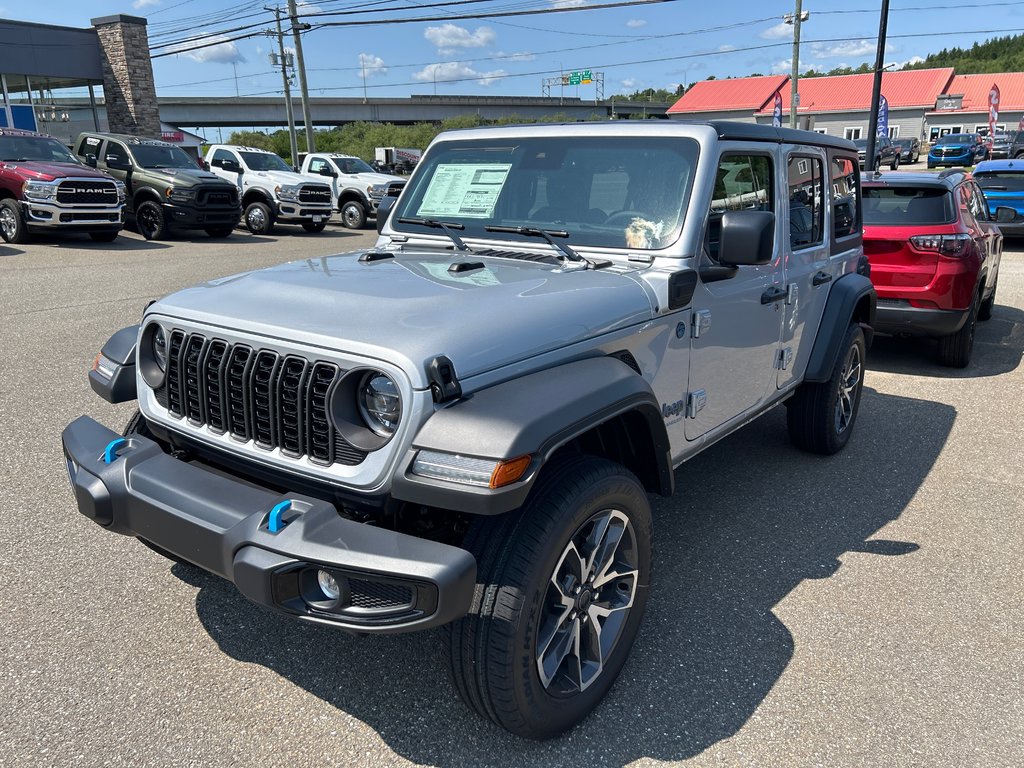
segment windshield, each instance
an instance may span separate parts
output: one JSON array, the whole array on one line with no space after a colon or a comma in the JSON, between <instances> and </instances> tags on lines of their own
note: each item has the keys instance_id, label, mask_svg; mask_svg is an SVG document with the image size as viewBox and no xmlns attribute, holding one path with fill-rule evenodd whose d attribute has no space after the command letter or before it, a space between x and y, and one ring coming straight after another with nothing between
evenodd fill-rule
<instances>
[{"instance_id":1,"label":"windshield","mask_svg":"<svg viewBox=\"0 0 1024 768\"><path fill-rule=\"evenodd\" d=\"M81 164L75 156L65 147L56 140L49 137L23 136L5 135L0 137L0 161L19 162L33 161Z\"/></svg>"},{"instance_id":2,"label":"windshield","mask_svg":"<svg viewBox=\"0 0 1024 768\"><path fill-rule=\"evenodd\" d=\"M198 169L197 163L182 150L175 146L171 146L147 144L140 144L131 146L131 150L138 165L142 167L156 169L163 168Z\"/></svg>"},{"instance_id":3,"label":"windshield","mask_svg":"<svg viewBox=\"0 0 1024 768\"><path fill-rule=\"evenodd\" d=\"M359 158L333 158L333 162L341 173L349 174L366 173L375 173L372 167Z\"/></svg>"},{"instance_id":4,"label":"windshield","mask_svg":"<svg viewBox=\"0 0 1024 768\"><path fill-rule=\"evenodd\" d=\"M974 143L973 135L969 134L949 134L939 139L938 144L959 144Z\"/></svg>"},{"instance_id":5,"label":"windshield","mask_svg":"<svg viewBox=\"0 0 1024 768\"><path fill-rule=\"evenodd\" d=\"M691 189L698 152L697 142L687 138L588 136L497 137L493 140L453 141L435 145L420 166L399 202L391 221L396 231L423 234L424 226L399 222L400 218L424 219L459 225L461 237L496 237L484 231L486 227L525 227L566 233L562 244L642 249L664 248L678 238ZM503 233L501 239L518 239L526 235Z\"/></svg>"},{"instance_id":6,"label":"windshield","mask_svg":"<svg viewBox=\"0 0 1024 768\"><path fill-rule=\"evenodd\" d=\"M867 139L862 138L860 139L854 139L854 145L859 149L866 149L867 145Z\"/></svg>"},{"instance_id":7,"label":"windshield","mask_svg":"<svg viewBox=\"0 0 1024 768\"><path fill-rule=\"evenodd\" d=\"M893 143L902 148L909 148L912 144L912 139L897 139Z\"/></svg>"},{"instance_id":8,"label":"windshield","mask_svg":"<svg viewBox=\"0 0 1024 768\"><path fill-rule=\"evenodd\" d=\"M862 188L863 202L863 220L865 225L877 225L904 226L910 224L937 224L950 223L955 220L952 197L947 189L940 187L923 187L901 186L877 187L866 185Z\"/></svg>"},{"instance_id":9,"label":"windshield","mask_svg":"<svg viewBox=\"0 0 1024 768\"><path fill-rule=\"evenodd\" d=\"M240 154L245 164L250 170L259 171L281 171L292 172L292 168L286 164L284 160L278 155L272 153L256 152L248 152L242 151Z\"/></svg>"},{"instance_id":10,"label":"windshield","mask_svg":"<svg viewBox=\"0 0 1024 768\"><path fill-rule=\"evenodd\" d=\"M1004 171L993 171L991 172L974 173L974 178L983 190L1001 190L1017 192L1024 191L1024 172Z\"/></svg>"}]
</instances>

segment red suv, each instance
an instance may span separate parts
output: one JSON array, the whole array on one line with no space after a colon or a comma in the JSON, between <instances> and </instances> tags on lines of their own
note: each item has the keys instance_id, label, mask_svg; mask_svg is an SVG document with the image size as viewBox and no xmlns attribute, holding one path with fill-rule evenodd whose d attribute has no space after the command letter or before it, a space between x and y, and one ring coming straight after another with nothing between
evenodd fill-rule
<instances>
[{"instance_id":1,"label":"red suv","mask_svg":"<svg viewBox=\"0 0 1024 768\"><path fill-rule=\"evenodd\" d=\"M871 278L878 295L876 330L887 334L938 337L940 360L944 365L963 368L970 363L976 320L988 320L993 309L1003 238L990 216L980 189L969 173L951 170L937 174L904 172L867 174L862 177L863 197L864 249L871 266Z\"/></svg>"}]
</instances>

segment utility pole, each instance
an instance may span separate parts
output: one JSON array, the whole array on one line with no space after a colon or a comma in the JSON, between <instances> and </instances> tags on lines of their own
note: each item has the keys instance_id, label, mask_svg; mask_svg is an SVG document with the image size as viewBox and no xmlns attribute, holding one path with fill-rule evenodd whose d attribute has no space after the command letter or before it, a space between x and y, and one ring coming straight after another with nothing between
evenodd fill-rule
<instances>
[{"instance_id":1,"label":"utility pole","mask_svg":"<svg viewBox=\"0 0 1024 768\"><path fill-rule=\"evenodd\" d=\"M285 52L283 41L284 35L281 23L281 9L277 7L265 9L271 11L275 14L277 30L276 35L278 43L287 119L290 142L291 158L292 167L299 167L296 131L292 100L290 90L290 79L288 73L288 57ZM271 54L271 62L275 63L273 54Z\"/></svg>"},{"instance_id":2,"label":"utility pole","mask_svg":"<svg viewBox=\"0 0 1024 768\"><path fill-rule=\"evenodd\" d=\"M802 0L796 0L794 15L787 14L783 17L785 24L792 24L794 28L792 61L791 86L790 128L798 128L797 112L799 104L799 93L798 89L800 34L801 23L809 18L809 12L802 10Z\"/></svg>"},{"instance_id":3,"label":"utility pole","mask_svg":"<svg viewBox=\"0 0 1024 768\"><path fill-rule=\"evenodd\" d=\"M310 29L310 24L299 23L296 6L296 0L288 0L288 12L291 20L299 80L304 121L307 144L307 152L311 153L315 151L315 143L311 117L308 91L301 40L301 32Z\"/></svg>"},{"instance_id":4,"label":"utility pole","mask_svg":"<svg viewBox=\"0 0 1024 768\"><path fill-rule=\"evenodd\" d=\"M877 142L878 116L886 39L887 30L888 0L882 0L880 21L873 79L866 152L864 169L869 172L874 170L875 147Z\"/></svg>"}]
</instances>

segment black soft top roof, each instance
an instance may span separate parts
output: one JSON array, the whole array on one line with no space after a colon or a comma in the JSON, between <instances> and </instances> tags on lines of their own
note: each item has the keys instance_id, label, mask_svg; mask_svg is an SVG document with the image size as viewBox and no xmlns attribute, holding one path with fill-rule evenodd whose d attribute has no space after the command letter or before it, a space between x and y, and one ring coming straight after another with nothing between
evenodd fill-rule
<instances>
[{"instance_id":1,"label":"black soft top roof","mask_svg":"<svg viewBox=\"0 0 1024 768\"><path fill-rule=\"evenodd\" d=\"M722 139L763 141L767 142L803 144L830 147L856 153L856 148L852 141L810 131L731 121L712 120L704 122L714 128Z\"/></svg>"}]
</instances>

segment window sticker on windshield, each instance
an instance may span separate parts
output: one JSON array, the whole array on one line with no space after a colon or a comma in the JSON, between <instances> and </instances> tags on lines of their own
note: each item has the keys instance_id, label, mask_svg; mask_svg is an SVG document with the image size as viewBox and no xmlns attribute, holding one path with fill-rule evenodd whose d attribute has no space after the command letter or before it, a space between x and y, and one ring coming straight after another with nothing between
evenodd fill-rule
<instances>
[{"instance_id":1,"label":"window sticker on windshield","mask_svg":"<svg viewBox=\"0 0 1024 768\"><path fill-rule=\"evenodd\" d=\"M492 216L496 201L505 183L511 164L438 164L416 215L420 217L438 217L451 216L465 218L488 218Z\"/></svg>"}]
</instances>

